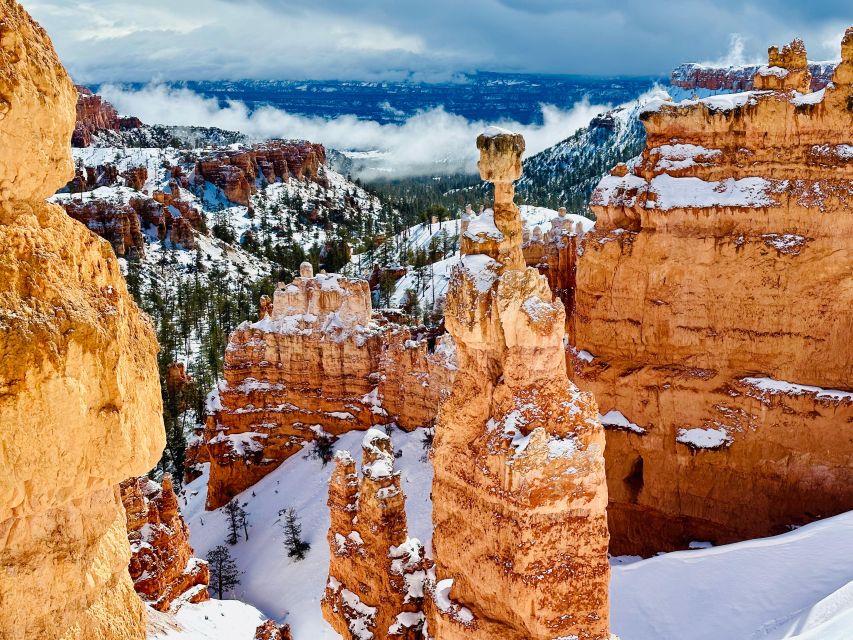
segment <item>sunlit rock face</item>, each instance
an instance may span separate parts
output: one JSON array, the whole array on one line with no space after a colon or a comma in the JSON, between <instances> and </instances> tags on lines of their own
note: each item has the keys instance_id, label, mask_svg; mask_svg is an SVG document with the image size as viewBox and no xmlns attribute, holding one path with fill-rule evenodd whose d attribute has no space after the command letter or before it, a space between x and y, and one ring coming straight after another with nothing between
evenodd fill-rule
<instances>
[{"instance_id":1,"label":"sunlit rock face","mask_svg":"<svg viewBox=\"0 0 853 640\"><path fill-rule=\"evenodd\" d=\"M233 202L249 206L249 197L257 191L257 181L262 179L269 183L279 181L288 181L291 177L299 180L310 179L321 183L325 180L320 174L320 168L326 161L326 151L322 145L305 142L293 142L274 140L243 149L219 152L200 159L196 165L196 179L202 182L207 181L219 188L227 199Z\"/></svg>"},{"instance_id":2,"label":"sunlit rock face","mask_svg":"<svg viewBox=\"0 0 853 640\"><path fill-rule=\"evenodd\" d=\"M524 264L521 221L513 200L512 181L518 178L523 137L499 130L488 130L478 141L481 175L495 183L494 242L475 254L477 244L463 246L462 264L454 271L447 298L446 325L457 346L458 370L449 398L440 408L434 445L433 522L434 569L427 583L427 636L443 640L480 638L547 639L570 637L599 640L608 638L607 490L604 467L604 434L594 399L568 381L564 356L565 310L560 300L554 297L544 276Z\"/></svg>"},{"instance_id":3,"label":"sunlit rock face","mask_svg":"<svg viewBox=\"0 0 853 640\"><path fill-rule=\"evenodd\" d=\"M0 604L0 636L7 639L60 638L64 640L139 639L145 638L144 612L127 570L130 553L118 483L130 475L144 473L156 463L165 444L154 332L129 296L112 248L58 208L43 201L73 176L69 143L75 120L76 93L46 34L14 0L1 0L0 5L0 245L0 425Z\"/></svg>"},{"instance_id":4,"label":"sunlit rock face","mask_svg":"<svg viewBox=\"0 0 853 640\"><path fill-rule=\"evenodd\" d=\"M189 542L189 530L179 510L177 497L174 491L171 478L167 473L160 485L146 476L131 478L121 483L121 496L127 518L127 529L132 553L129 569L137 594L157 610L166 611L176 603L200 602L208 599L209 572L207 563L193 556L193 550Z\"/></svg>"},{"instance_id":5,"label":"sunlit rock face","mask_svg":"<svg viewBox=\"0 0 853 640\"><path fill-rule=\"evenodd\" d=\"M310 264L304 263L299 277L289 284L280 284L271 301L261 300L261 321L241 324L230 337L225 356L225 381L209 396L207 425L190 446L188 457L189 479L196 475L199 462L211 462L207 506L215 509L268 474L286 459L308 447L347 432L394 422L406 430L430 426L455 371L455 355L451 340L440 341L431 352L426 340L414 340L409 331L373 315L368 282L332 274L314 275Z\"/></svg>"},{"instance_id":6,"label":"sunlit rock face","mask_svg":"<svg viewBox=\"0 0 853 640\"><path fill-rule=\"evenodd\" d=\"M363 438L362 475L357 474L353 457L346 451L339 451L335 459L336 467L330 481L328 502L332 516L328 538L330 549L329 577L321 605L325 619L346 640L376 639L421 640L424 621L423 606L424 584L431 563L425 558L423 546L419 540L408 537L404 495L401 488L399 472L394 470L394 452L390 438L382 431L370 429Z\"/></svg>"},{"instance_id":7,"label":"sunlit rock face","mask_svg":"<svg viewBox=\"0 0 853 640\"><path fill-rule=\"evenodd\" d=\"M853 360L849 337L853 321L853 254L851 248L853 189L853 30L848 30L842 45L843 60L834 70L832 86L812 94L802 42L770 51L770 63L756 73L755 84L769 89L678 104L656 102L643 115L649 144L634 167L618 166L598 187L590 202L597 217L596 230L585 237L578 262L572 360L576 384L594 393L608 429L607 450L612 553L652 553L702 540L720 543L778 533L790 527L853 508L853 437L847 427L853 415Z\"/></svg>"}]
</instances>

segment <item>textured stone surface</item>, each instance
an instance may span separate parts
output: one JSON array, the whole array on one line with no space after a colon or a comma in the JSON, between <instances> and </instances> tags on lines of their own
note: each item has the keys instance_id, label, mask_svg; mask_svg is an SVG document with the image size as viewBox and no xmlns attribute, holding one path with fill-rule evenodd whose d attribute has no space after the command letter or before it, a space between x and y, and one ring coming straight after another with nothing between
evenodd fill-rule
<instances>
[{"instance_id":1,"label":"textured stone surface","mask_svg":"<svg viewBox=\"0 0 853 640\"><path fill-rule=\"evenodd\" d=\"M207 181L220 188L227 199L239 204L248 205L250 196L257 191L256 181L261 178L270 183L280 180L287 181L292 177L301 180L309 177L316 181L322 181L319 172L320 166L326 162L326 151L322 145L305 142L290 142L273 140L244 149L217 153L199 160L196 166L197 180Z\"/></svg>"},{"instance_id":2,"label":"textured stone surface","mask_svg":"<svg viewBox=\"0 0 853 640\"><path fill-rule=\"evenodd\" d=\"M255 633L254 640L292 640L292 637L289 625L278 626L273 620L268 620L258 627Z\"/></svg>"},{"instance_id":3,"label":"textured stone surface","mask_svg":"<svg viewBox=\"0 0 853 640\"><path fill-rule=\"evenodd\" d=\"M523 263L520 213L512 203L512 185L523 144L521 136L499 132L479 139L481 176L496 183L495 222L502 237L497 261L483 253L463 255L462 264L454 270L448 293L445 322L457 345L459 369L449 398L440 408L433 450L433 551L435 566L425 603L429 637L443 640L489 638L552 640L561 636L597 640L609 638L607 494L603 457L604 436L593 397L578 390L567 378L563 344L565 313L562 303L553 296L544 277Z\"/></svg>"},{"instance_id":4,"label":"textured stone surface","mask_svg":"<svg viewBox=\"0 0 853 640\"><path fill-rule=\"evenodd\" d=\"M209 415L205 430L191 443L187 458L188 478L197 476L197 462L211 461L207 508L216 508L269 473L290 456L302 450L304 443L320 436L326 438L392 421L407 429L428 425L435 414L444 384L452 378L453 354L449 344L429 355L422 342L410 340L411 335L390 324L381 324L373 319L368 282L330 274L314 276L307 262L293 283L278 285L271 308L268 301L261 303L263 318L257 323L243 323L231 334L225 356L225 380L208 400ZM408 406L402 400L400 387L382 382L385 368L408 380ZM383 407L383 388L387 388L393 406L402 412L397 416Z\"/></svg>"},{"instance_id":5,"label":"textured stone surface","mask_svg":"<svg viewBox=\"0 0 853 640\"><path fill-rule=\"evenodd\" d=\"M429 565L420 541L408 538L404 496L400 484L400 474L394 470L394 452L390 438L382 431L370 429L363 439L362 476L358 476L352 456L346 451L337 452L335 460L336 466L329 485L330 528L328 535L330 550L329 578L321 605L324 617L345 640L359 640L363 638L412 640L421 639L424 619L422 611L424 583Z\"/></svg>"},{"instance_id":6,"label":"textured stone surface","mask_svg":"<svg viewBox=\"0 0 853 640\"><path fill-rule=\"evenodd\" d=\"M182 602L200 602L208 599L209 570L206 562L193 557L193 550L189 542L189 530L179 511L178 500L174 492L171 478L167 473L161 485L145 476L128 479L120 484L122 502L126 511L128 536L132 553L129 568L136 592L147 602L160 611L167 611L177 599Z\"/></svg>"},{"instance_id":7,"label":"textured stone surface","mask_svg":"<svg viewBox=\"0 0 853 640\"><path fill-rule=\"evenodd\" d=\"M523 234L523 256L527 266L536 268L547 278L550 289L562 302L565 309L568 332L572 332L572 320L574 316L574 295L576 284L576 268L578 244L584 233L583 225L570 219L565 208L561 208L558 216L551 221L551 229L543 234L538 226L530 234L525 227Z\"/></svg>"},{"instance_id":8,"label":"textured stone surface","mask_svg":"<svg viewBox=\"0 0 853 640\"><path fill-rule=\"evenodd\" d=\"M94 137L100 131L117 131L140 128L144 124L137 118L121 118L111 104L84 86L76 86L78 93L76 108L76 122L71 142L74 147L87 147L91 145Z\"/></svg>"},{"instance_id":9,"label":"textured stone surface","mask_svg":"<svg viewBox=\"0 0 853 640\"><path fill-rule=\"evenodd\" d=\"M133 206L118 203L107 200L88 200L82 203L72 200L64 204L64 208L70 217L84 224L88 229L107 240L111 245L117 256L138 259L144 258L145 246L145 240L141 229L140 218Z\"/></svg>"},{"instance_id":10,"label":"textured stone surface","mask_svg":"<svg viewBox=\"0 0 853 640\"><path fill-rule=\"evenodd\" d=\"M853 321L852 254L850 249L853 158L849 144L853 120L853 29L843 43L844 61L835 69L834 84L823 93L804 95L786 90L746 95L727 105L722 97L686 106L659 105L644 116L649 145L632 171L623 166L602 181L591 202L598 219L595 232L585 237L578 265L575 330L570 336L575 348L576 383L594 393L604 415L611 413L607 449L612 552L649 554L703 540L721 543L778 533L790 526L853 509L853 394L825 394L822 389L853 389L853 357L849 337ZM767 382L745 383L747 377L769 378L818 388L785 387L778 393L767 392ZM800 87L808 80L794 75L787 82Z\"/></svg>"},{"instance_id":11,"label":"textured stone surface","mask_svg":"<svg viewBox=\"0 0 853 640\"><path fill-rule=\"evenodd\" d=\"M68 217L63 210L42 201L72 177L69 141L74 124L75 92L46 35L15 1L1 0L0 33L0 243L4 248L0 258L0 422L3 426L0 455L0 636L11 640L35 638L73 640L145 638L144 611L126 570L129 557L125 520L117 486L127 475L143 473L156 463L164 444L154 333L129 297L115 257L108 244Z\"/></svg>"},{"instance_id":12,"label":"textured stone surface","mask_svg":"<svg viewBox=\"0 0 853 640\"><path fill-rule=\"evenodd\" d=\"M737 92L751 90L755 88L753 81L756 73L762 65L726 66L721 67L690 63L679 66L671 73L670 85L689 91L698 90L707 90L715 92ZM834 62L826 63L809 63L809 69L811 76L810 88L813 92L822 89L830 82L836 66Z\"/></svg>"}]
</instances>

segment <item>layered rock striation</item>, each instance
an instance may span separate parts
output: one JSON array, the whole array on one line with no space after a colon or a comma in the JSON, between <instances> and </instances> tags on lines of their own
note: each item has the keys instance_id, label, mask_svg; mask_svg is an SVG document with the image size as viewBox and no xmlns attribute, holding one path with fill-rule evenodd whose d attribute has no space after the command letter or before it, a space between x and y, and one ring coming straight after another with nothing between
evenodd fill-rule
<instances>
[{"instance_id":1,"label":"layered rock striation","mask_svg":"<svg viewBox=\"0 0 853 640\"><path fill-rule=\"evenodd\" d=\"M263 477L311 441L321 443L351 430L363 430L393 421L405 429L427 426L435 414L444 384L449 384L454 366L452 342L433 352L394 325L379 323L373 316L368 282L325 273L314 276L310 263L304 263L299 277L289 285L279 284L270 309L268 301L261 305L264 317L256 323L243 323L231 334L225 356L225 381L209 396L207 425L191 446L188 456L189 477L197 476L199 463L210 461L207 508L216 508ZM410 378L407 407L393 381ZM399 415L391 414L382 405L385 390L395 407L403 407Z\"/></svg>"},{"instance_id":2,"label":"layered rock striation","mask_svg":"<svg viewBox=\"0 0 853 640\"><path fill-rule=\"evenodd\" d=\"M592 222L575 215L569 215L565 208L560 208L558 215L551 220L549 230L543 233L541 227L535 225L531 231L526 226L523 230L523 253L526 265L535 268L547 278L550 289L563 303L567 322L567 327L571 332L571 320L574 316L574 294L576 283L576 274L578 250L579 244L587 230L592 226Z\"/></svg>"},{"instance_id":3,"label":"layered rock striation","mask_svg":"<svg viewBox=\"0 0 853 640\"><path fill-rule=\"evenodd\" d=\"M144 257L145 249L145 240L142 230L141 220L136 209L129 204L124 204L107 200L91 200L83 202L71 200L63 205L66 211L71 218L82 223L90 230L109 242L117 256L133 259L140 259Z\"/></svg>"},{"instance_id":4,"label":"layered rock striation","mask_svg":"<svg viewBox=\"0 0 853 640\"><path fill-rule=\"evenodd\" d=\"M126 511L128 537L132 553L129 568L136 592L149 604L159 611L169 610L175 603L200 602L208 599L209 572L207 563L193 556L193 550L189 542L189 530L179 511L178 500L173 488L171 477L167 474L160 485L146 476L128 479L120 484L122 502Z\"/></svg>"},{"instance_id":5,"label":"layered rock striation","mask_svg":"<svg viewBox=\"0 0 853 640\"><path fill-rule=\"evenodd\" d=\"M612 552L650 554L699 540L723 543L777 533L790 527L853 508L853 438L847 428L853 416L853 356L848 337L853 321L853 291L849 277L853 262L848 240L853 227L853 146L849 145L853 116L853 28L842 42L843 61L834 70L832 84L817 92L804 92L810 83L801 42L771 53L770 66L756 75L755 85L773 88L676 104L659 102L649 106L643 116L649 143L636 164L619 166L599 184L590 204L598 218L595 231L585 237L578 266L573 361L578 385L595 393L608 428L607 451Z\"/></svg>"},{"instance_id":6,"label":"layered rock striation","mask_svg":"<svg viewBox=\"0 0 853 640\"><path fill-rule=\"evenodd\" d=\"M127 568L130 557L124 513L117 484L129 475L143 473L155 464L165 444L154 332L130 298L111 247L44 200L73 176L69 142L74 125L76 93L46 34L14 0L0 0L0 242L4 248L0 260L0 463L0 636L10 640L37 638L70 640L143 639L145 634L144 608L133 587Z\"/></svg>"},{"instance_id":7,"label":"layered rock striation","mask_svg":"<svg viewBox=\"0 0 853 640\"><path fill-rule=\"evenodd\" d=\"M449 398L440 408L433 450L433 551L435 566L427 587L426 608L429 637L443 640L489 638L550 640L565 637L600 640L609 638L607 494L604 465L604 434L592 394L581 392L568 380L564 354L565 312L562 302L553 296L545 277L523 263L521 218L513 202L512 181L520 177L523 137L499 130L489 130L479 138L481 177L495 183L493 242L463 246L462 264L453 271L447 299L445 325L457 344L459 369Z\"/></svg>"},{"instance_id":8,"label":"layered rock striation","mask_svg":"<svg viewBox=\"0 0 853 640\"><path fill-rule=\"evenodd\" d=\"M83 86L77 86L76 122L71 141L72 145L76 147L89 147L98 133L106 131L118 132L143 127L142 122L132 117L126 118L120 117L114 107L100 96Z\"/></svg>"},{"instance_id":9,"label":"layered rock striation","mask_svg":"<svg viewBox=\"0 0 853 640\"><path fill-rule=\"evenodd\" d=\"M220 189L228 200L245 206L249 204L250 196L257 192L257 182L262 179L269 183L280 181L286 182L292 177L299 180L310 179L321 182L320 168L326 161L326 151L322 145L313 143L272 140L252 147L231 151L219 152L199 159L195 168L196 181L211 183Z\"/></svg>"},{"instance_id":10,"label":"layered rock striation","mask_svg":"<svg viewBox=\"0 0 853 640\"><path fill-rule=\"evenodd\" d=\"M358 476L354 460L350 452L340 451L335 456L336 467L329 484L330 529L328 535L330 550L329 577L321 605L325 620L346 640L383 639L418 640L422 637L424 584L429 566L420 541L408 537L404 495L400 485L400 473L394 470L394 453L390 438L382 431L370 429L363 438L362 477Z\"/></svg>"},{"instance_id":11,"label":"layered rock striation","mask_svg":"<svg viewBox=\"0 0 853 640\"><path fill-rule=\"evenodd\" d=\"M671 73L670 82L671 86L686 91L720 93L726 93L747 91L757 88L753 82L757 73L764 68L769 68L772 64L765 65L717 66L695 63L685 63L675 68ZM837 62L808 62L808 68L810 75L810 91L817 91L826 87L831 81Z\"/></svg>"}]
</instances>

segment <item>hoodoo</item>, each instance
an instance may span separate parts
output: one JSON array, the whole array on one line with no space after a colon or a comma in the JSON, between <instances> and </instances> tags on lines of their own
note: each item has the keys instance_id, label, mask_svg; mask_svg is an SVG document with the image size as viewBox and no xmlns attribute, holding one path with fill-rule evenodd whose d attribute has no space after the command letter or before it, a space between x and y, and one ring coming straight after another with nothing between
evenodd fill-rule
<instances>
[{"instance_id":1,"label":"hoodoo","mask_svg":"<svg viewBox=\"0 0 853 640\"><path fill-rule=\"evenodd\" d=\"M390 438L380 430L370 429L363 438L362 477L358 479L352 454L340 450L336 455L336 467L330 482L329 495L331 522L329 533L330 557L329 578L322 603L323 615L338 633L348 640L375 639L420 640L424 619L422 609L424 584L428 564L420 541L408 537L404 495L400 485L400 473L394 470L394 453Z\"/></svg>"},{"instance_id":2,"label":"hoodoo","mask_svg":"<svg viewBox=\"0 0 853 640\"><path fill-rule=\"evenodd\" d=\"M590 202L597 217L596 230L585 237L578 265L574 334L576 383L595 394L608 427L607 456L613 553L654 553L700 540L721 543L779 533L787 528L853 508L853 441L848 427L853 417L853 357L849 336L853 321L851 182L853 178L853 31L849 29L842 44L842 58L828 87L812 93L803 43L771 49L769 64L758 69L753 84L762 90L678 103L650 102L642 116L648 135L647 148L631 169L622 164L600 183Z\"/></svg>"},{"instance_id":3,"label":"hoodoo","mask_svg":"<svg viewBox=\"0 0 853 640\"><path fill-rule=\"evenodd\" d=\"M126 510L128 535L131 548L130 574L137 592L143 600L159 611L166 611L176 602L200 602L208 599L209 569L207 563L193 556L193 550L189 542L189 530L179 510L178 499L173 488L171 476L167 473L160 484L145 476L128 479L120 484L122 502Z\"/></svg>"},{"instance_id":4,"label":"hoodoo","mask_svg":"<svg viewBox=\"0 0 853 640\"><path fill-rule=\"evenodd\" d=\"M604 465L604 435L593 396L578 390L567 377L564 355L565 310L561 301L553 296L543 275L523 263L521 219L513 200L513 182L521 173L522 136L492 128L478 138L481 177L495 183L494 213L480 216L477 240L464 244L462 262L453 272L447 298L446 325L457 344L459 368L449 399L440 408L434 444L433 545L435 564L425 603L429 637L442 640L473 639L551 640L562 637L596 640L609 639L607 492ZM495 221L492 229L483 228L489 217Z\"/></svg>"},{"instance_id":5,"label":"hoodoo","mask_svg":"<svg viewBox=\"0 0 853 640\"><path fill-rule=\"evenodd\" d=\"M304 263L293 283L279 285L270 304L269 298L261 299L259 322L242 324L231 334L225 357L225 381L211 394L206 428L200 433L187 454L191 478L197 463L209 461L208 508L217 508L276 468L279 464L311 442L393 421L406 430L430 424L455 369L452 341L443 339L431 354L425 340L412 340L410 332L373 315L368 282L325 273L314 275L311 263Z\"/></svg>"},{"instance_id":6,"label":"hoodoo","mask_svg":"<svg viewBox=\"0 0 853 640\"><path fill-rule=\"evenodd\" d=\"M145 636L144 609L128 574L130 551L118 485L125 477L144 473L156 463L165 443L154 333L129 296L116 259L109 245L45 200L73 176L69 142L74 128L76 93L46 34L14 0L0 0L0 247L0 470L0 637L5 639L142 640Z\"/></svg>"}]
</instances>

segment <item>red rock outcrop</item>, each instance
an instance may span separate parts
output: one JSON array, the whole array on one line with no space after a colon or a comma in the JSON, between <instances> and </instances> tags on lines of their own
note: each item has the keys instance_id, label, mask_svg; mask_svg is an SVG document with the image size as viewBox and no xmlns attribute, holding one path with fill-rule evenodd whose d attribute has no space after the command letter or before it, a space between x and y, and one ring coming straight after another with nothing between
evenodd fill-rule
<instances>
[{"instance_id":1,"label":"red rock outcrop","mask_svg":"<svg viewBox=\"0 0 853 640\"><path fill-rule=\"evenodd\" d=\"M128 293L118 262L108 244L68 217L61 208L44 201L73 176L69 142L74 125L75 91L46 34L14 0L0 0L0 247L0 459L0 636L6 640L143 640L146 636L144 607L134 591L127 568L130 557L124 511L117 485L130 474L142 474L158 461L165 442L156 356L158 348L153 330Z\"/></svg>"},{"instance_id":2,"label":"red rock outcrop","mask_svg":"<svg viewBox=\"0 0 853 640\"><path fill-rule=\"evenodd\" d=\"M94 167L88 166L78 166L75 173L75 177L66 185L66 189L72 193L80 193L93 190L102 187L112 186L118 182L119 176L123 178L126 185L137 190L141 190L147 179L147 169L143 167L133 167L120 174L117 167L112 164L108 163Z\"/></svg>"},{"instance_id":3,"label":"red rock outcrop","mask_svg":"<svg viewBox=\"0 0 853 640\"><path fill-rule=\"evenodd\" d=\"M225 380L208 400L209 415L204 432L191 444L187 467L189 477L198 477L197 463L210 461L207 508L217 508L267 474L299 450L307 442L394 421L408 430L429 423L436 411L443 379L436 369L453 366L452 348L449 343L435 354L428 354L425 347L391 324L381 325L373 319L368 283L331 274L313 275L310 263L303 263L300 276L288 285L278 284L271 311L265 303L263 319L253 324L243 323L231 334L225 356ZM392 365L395 375L407 376L417 383L408 391L408 407L395 395L391 403L402 411L398 416L383 408L382 384L384 352L400 353L402 362ZM423 377L434 371L434 379L424 386Z\"/></svg>"},{"instance_id":4,"label":"red rock outcrop","mask_svg":"<svg viewBox=\"0 0 853 640\"><path fill-rule=\"evenodd\" d=\"M140 259L144 257L145 241L141 230L140 219L135 209L129 205L125 205L106 200L90 200L82 202L71 200L63 204L67 214L72 218L82 223L90 230L110 242L117 256L135 259Z\"/></svg>"},{"instance_id":5,"label":"red rock outcrop","mask_svg":"<svg viewBox=\"0 0 853 640\"><path fill-rule=\"evenodd\" d=\"M289 625L278 626L273 620L268 620L256 629L254 640L293 640Z\"/></svg>"},{"instance_id":6,"label":"red rock outcrop","mask_svg":"<svg viewBox=\"0 0 853 640\"><path fill-rule=\"evenodd\" d=\"M550 289L563 303L566 313L567 327L571 332L571 320L573 316L577 249L585 231L582 223L576 217L569 216L565 208L560 208L558 216L550 222L551 228L544 234L537 225L531 232L526 226L523 231L523 255L527 266L536 268L547 278Z\"/></svg>"},{"instance_id":7,"label":"red rock outcrop","mask_svg":"<svg viewBox=\"0 0 853 640\"><path fill-rule=\"evenodd\" d=\"M421 427L432 427L440 404L448 395L456 373L455 348L452 338L446 334L436 339L429 338L414 340L410 329L400 328L386 332L378 367L380 378L377 397L383 408L402 429L409 431Z\"/></svg>"},{"instance_id":8,"label":"red rock outcrop","mask_svg":"<svg viewBox=\"0 0 853 640\"><path fill-rule=\"evenodd\" d=\"M125 184L133 189L140 191L142 190L148 179L148 173L147 168L143 166L137 167L130 167L120 175L125 179Z\"/></svg>"},{"instance_id":9,"label":"red rock outcrop","mask_svg":"<svg viewBox=\"0 0 853 640\"><path fill-rule=\"evenodd\" d=\"M143 126L142 122L137 118L120 118L114 107L100 96L95 94L86 87L76 86L78 94L76 109L76 123L71 142L73 147L87 147L91 145L93 138L99 131L104 130L118 132L123 130L134 129Z\"/></svg>"},{"instance_id":10,"label":"red rock outcrop","mask_svg":"<svg viewBox=\"0 0 853 640\"><path fill-rule=\"evenodd\" d=\"M194 230L200 229L203 225L203 217L201 213L187 202L172 194L161 191L155 191L152 198L144 197L130 199L130 205L139 215L143 223L152 225L157 228L158 236L162 241L168 237L173 244L180 245L187 249L194 249L197 245Z\"/></svg>"},{"instance_id":11,"label":"red rock outcrop","mask_svg":"<svg viewBox=\"0 0 853 640\"><path fill-rule=\"evenodd\" d=\"M330 550L329 578L321 604L324 618L346 640L376 639L418 640L422 638L424 584L429 566L420 541L408 537L404 495L400 485L400 473L394 470L394 453L390 438L382 431L370 429L363 439L362 478L358 478L353 457L347 451L339 451L335 456L336 467L329 484L329 502L331 523L328 535Z\"/></svg>"},{"instance_id":12,"label":"red rock outcrop","mask_svg":"<svg viewBox=\"0 0 853 640\"><path fill-rule=\"evenodd\" d=\"M622 167L601 182L590 202L598 218L595 231L585 237L578 265L573 360L578 385L595 393L608 428L607 455L613 553L653 553L701 540L723 543L778 533L786 528L853 508L853 437L847 428L853 416L853 366L849 337L853 321L853 289L850 285L853 188L853 146L849 145L853 118L853 28L842 42L843 61L835 69L832 85L817 93L800 93L808 83L799 44L789 47L790 56L771 51L774 90L715 97L681 106L665 103L650 105L643 116L648 145L634 168Z\"/></svg>"},{"instance_id":13,"label":"red rock outcrop","mask_svg":"<svg viewBox=\"0 0 853 640\"><path fill-rule=\"evenodd\" d=\"M208 599L209 572L207 563L194 557L189 541L189 530L179 511L177 497L174 492L171 478L167 473L161 486L146 476L131 478L121 483L121 498L126 512L128 537L132 554L129 566L130 575L136 591L144 601L160 611L166 611L176 602L200 602Z\"/></svg>"},{"instance_id":14,"label":"red rock outcrop","mask_svg":"<svg viewBox=\"0 0 853 640\"><path fill-rule=\"evenodd\" d=\"M760 68L765 65L716 66L693 63L686 63L673 70L670 80L672 86L689 91L705 89L716 92L739 92L751 90L755 87L753 81ZM830 83L837 63L833 62L812 62L808 64L811 77L810 85L811 91L817 91L824 88Z\"/></svg>"},{"instance_id":15,"label":"red rock outcrop","mask_svg":"<svg viewBox=\"0 0 853 640\"><path fill-rule=\"evenodd\" d=\"M83 196L82 200L70 199L62 203L69 216L81 222L94 232L110 242L119 257L140 258L144 256L145 242L142 230L143 226L151 225L157 228L158 236L161 240L168 238L173 244L180 245L187 249L194 249L197 245L195 231L203 226L204 222L201 213L189 203L170 193L155 191L152 198L144 196L130 198L128 204Z\"/></svg>"},{"instance_id":16,"label":"red rock outcrop","mask_svg":"<svg viewBox=\"0 0 853 640\"><path fill-rule=\"evenodd\" d=\"M227 199L238 204L248 205L250 196L257 191L257 179L264 178L267 182L286 181L293 177L302 181L307 177L321 183L320 168L326 161L326 153L323 145L304 142L293 142L273 140L244 149L222 152L200 159L195 168L196 181L200 183L207 181L220 188Z\"/></svg>"},{"instance_id":17,"label":"red rock outcrop","mask_svg":"<svg viewBox=\"0 0 853 640\"><path fill-rule=\"evenodd\" d=\"M432 453L435 473L432 492L434 573L428 580L425 602L429 637L445 640L490 638L552 640L557 637L596 640L609 640L607 494L604 464L604 434L593 395L579 391L568 379L564 354L565 313L562 303L551 293L545 277L523 263L521 219L513 201L513 182L521 175L522 136L492 129L478 138L481 177L495 183L494 229L483 229L492 241L462 248L471 251L481 248L487 253L463 253L462 264L453 271L447 298L445 322L458 347L459 368L448 400L441 405Z\"/></svg>"}]
</instances>

